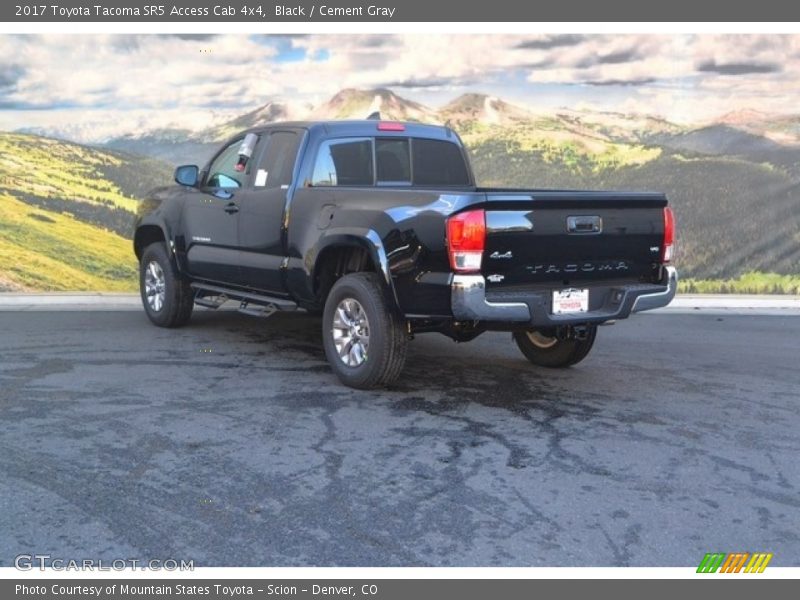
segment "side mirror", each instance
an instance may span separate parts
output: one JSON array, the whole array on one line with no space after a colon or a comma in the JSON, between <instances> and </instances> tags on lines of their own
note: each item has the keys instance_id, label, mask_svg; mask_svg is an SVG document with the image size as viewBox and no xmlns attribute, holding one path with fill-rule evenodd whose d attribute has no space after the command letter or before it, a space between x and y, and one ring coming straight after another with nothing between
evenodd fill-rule
<instances>
[{"instance_id":1,"label":"side mirror","mask_svg":"<svg viewBox=\"0 0 800 600\"><path fill-rule=\"evenodd\" d=\"M174 179L178 184L190 187L195 187L198 183L199 168L195 165L183 165L176 168L174 175Z\"/></svg>"}]
</instances>

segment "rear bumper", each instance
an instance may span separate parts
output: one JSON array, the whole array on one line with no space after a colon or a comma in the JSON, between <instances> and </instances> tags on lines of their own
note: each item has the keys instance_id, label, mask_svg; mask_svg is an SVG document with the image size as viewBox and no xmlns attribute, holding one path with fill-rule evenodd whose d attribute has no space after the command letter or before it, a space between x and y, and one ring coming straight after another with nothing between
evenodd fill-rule
<instances>
[{"instance_id":1,"label":"rear bumper","mask_svg":"<svg viewBox=\"0 0 800 600\"><path fill-rule=\"evenodd\" d=\"M643 294L637 296L632 308L630 312L638 312L660 308L666 306L673 300L677 290L678 276L676 268L671 266L667 266L662 281L666 281L666 288L661 291Z\"/></svg>"},{"instance_id":2,"label":"rear bumper","mask_svg":"<svg viewBox=\"0 0 800 600\"><path fill-rule=\"evenodd\" d=\"M552 290L531 290L523 292L487 292L484 276L478 275L454 275L451 284L451 305L454 318L460 321L471 321L517 323L528 323L535 326L552 326L585 323L595 323L628 317L631 313L654 309L668 305L674 297L677 289L677 272L674 267L666 266L660 284L636 284L617 286L591 286L590 291L590 304L588 313L557 315L551 313Z\"/></svg>"}]
</instances>

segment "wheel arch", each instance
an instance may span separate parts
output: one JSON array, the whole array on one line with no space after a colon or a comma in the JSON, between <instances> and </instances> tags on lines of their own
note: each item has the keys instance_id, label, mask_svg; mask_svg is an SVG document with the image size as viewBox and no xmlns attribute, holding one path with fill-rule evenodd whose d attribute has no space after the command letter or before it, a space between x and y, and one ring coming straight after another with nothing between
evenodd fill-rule
<instances>
[{"instance_id":1,"label":"wheel arch","mask_svg":"<svg viewBox=\"0 0 800 600\"><path fill-rule=\"evenodd\" d=\"M142 253L147 246L153 243L162 242L166 244L169 256L173 254L171 244L166 243L168 239L166 229L162 224L152 223L142 223L136 229L133 241L134 250L137 260L141 260Z\"/></svg>"},{"instance_id":2,"label":"wheel arch","mask_svg":"<svg viewBox=\"0 0 800 600\"><path fill-rule=\"evenodd\" d=\"M384 246L380 237L374 230L367 229L327 230L320 239L316 249L314 262L310 275L314 294L324 303L324 299L334 282L344 274L366 270L378 273L389 301L398 309L399 305ZM354 251L361 251L368 260L369 269L362 269L345 270L333 274L334 278L326 277L325 270L330 268L333 257L338 258Z\"/></svg>"},{"instance_id":3,"label":"wheel arch","mask_svg":"<svg viewBox=\"0 0 800 600\"><path fill-rule=\"evenodd\" d=\"M160 242L164 243L169 257L173 262L178 272L182 274L186 274L185 256L180 251L182 247L182 243L179 237L177 240L178 244L177 248L166 222L159 220L148 220L140 223L136 228L133 242L134 250L137 260L141 260L142 253L147 246L156 242Z\"/></svg>"}]
</instances>

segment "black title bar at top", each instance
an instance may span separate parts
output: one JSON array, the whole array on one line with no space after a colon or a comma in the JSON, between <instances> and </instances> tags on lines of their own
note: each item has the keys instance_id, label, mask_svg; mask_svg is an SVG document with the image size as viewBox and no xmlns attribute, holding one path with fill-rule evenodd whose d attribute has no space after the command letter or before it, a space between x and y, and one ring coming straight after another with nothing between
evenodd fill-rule
<instances>
[{"instance_id":1,"label":"black title bar at top","mask_svg":"<svg viewBox=\"0 0 800 600\"><path fill-rule=\"evenodd\" d=\"M158 3L160 0L12 0L0 4L1 22L165 22L176 23L221 22L271 23L280 22L582 22L800 22L800 3L783 0L729 0L725 2L699 2L695 0L673 0L669 2L647 2L643 0L572 0L568 2L555 2L548 0L494 0L483 2L472 0L340 0L272 2L253 0L233 0L227 1L199 0Z\"/></svg>"}]
</instances>

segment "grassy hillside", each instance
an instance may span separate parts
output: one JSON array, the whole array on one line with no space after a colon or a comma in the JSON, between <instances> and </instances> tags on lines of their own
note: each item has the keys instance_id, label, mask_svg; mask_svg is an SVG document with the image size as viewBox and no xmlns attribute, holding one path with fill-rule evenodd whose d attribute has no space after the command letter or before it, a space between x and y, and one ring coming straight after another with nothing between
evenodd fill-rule
<instances>
[{"instance_id":1,"label":"grassy hillside","mask_svg":"<svg viewBox=\"0 0 800 600\"><path fill-rule=\"evenodd\" d=\"M523 180L527 186L550 187L547 181L553 181L554 187L561 187L566 182L574 182L573 186L584 187L599 173L628 166L639 166L655 160L662 154L661 148L613 140L594 133L564 129L560 121L553 119L542 119L509 127L490 127L474 123L462 137L464 142L472 152L473 166L482 184L490 185L518 185Z\"/></svg>"},{"instance_id":2,"label":"grassy hillside","mask_svg":"<svg viewBox=\"0 0 800 600\"><path fill-rule=\"evenodd\" d=\"M127 291L135 289L136 268L129 238L138 201L146 190L169 181L171 169L159 162L113 151L102 151L71 143L29 135L0 133L0 260L4 266L0 274L0 290L78 290Z\"/></svg>"},{"instance_id":3,"label":"grassy hillside","mask_svg":"<svg viewBox=\"0 0 800 600\"><path fill-rule=\"evenodd\" d=\"M135 288L136 268L130 241L114 233L77 220L70 215L38 209L5 194L0 194L0 262L4 265L0 280L0 285L10 290L78 290L131 291Z\"/></svg>"}]
</instances>

